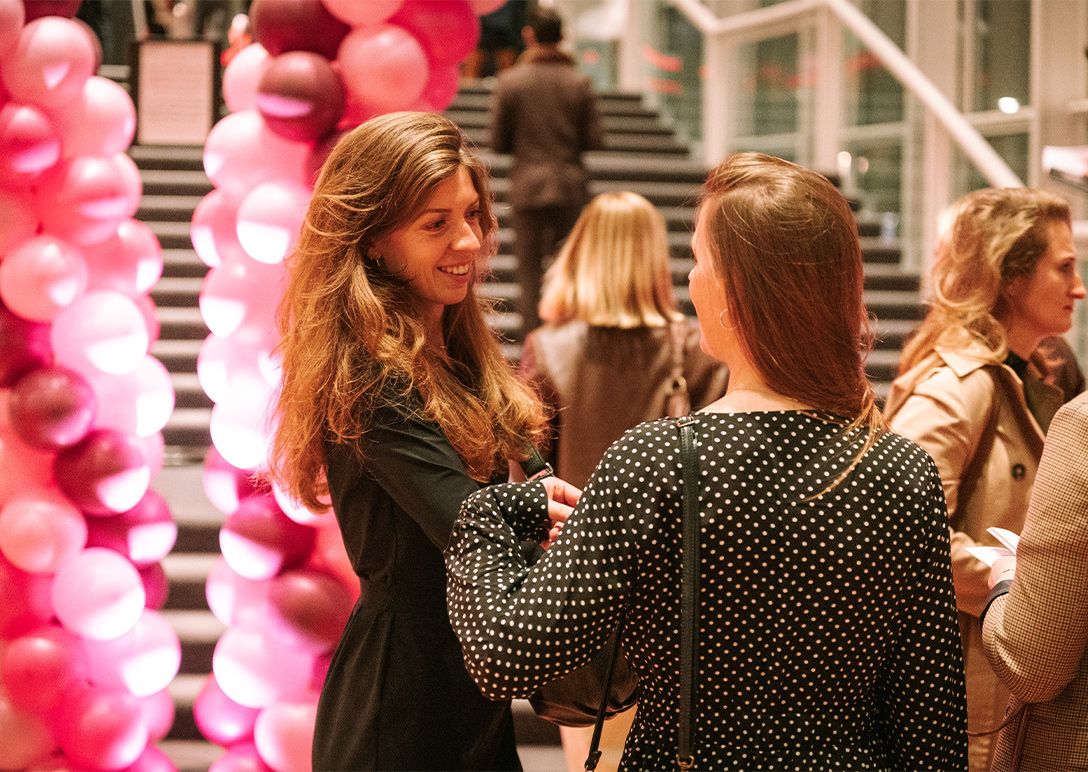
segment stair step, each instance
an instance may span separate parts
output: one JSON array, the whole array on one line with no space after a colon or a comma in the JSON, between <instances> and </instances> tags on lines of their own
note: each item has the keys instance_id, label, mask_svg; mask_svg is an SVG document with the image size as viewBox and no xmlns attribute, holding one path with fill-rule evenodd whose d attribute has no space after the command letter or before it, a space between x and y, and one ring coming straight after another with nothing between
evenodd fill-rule
<instances>
[{"instance_id":1,"label":"stair step","mask_svg":"<svg viewBox=\"0 0 1088 772\"><path fill-rule=\"evenodd\" d=\"M163 258L164 266L163 277L192 277L203 278L210 269L208 265L204 263L191 246L184 248L163 249Z\"/></svg>"},{"instance_id":2,"label":"stair step","mask_svg":"<svg viewBox=\"0 0 1088 772\"><path fill-rule=\"evenodd\" d=\"M191 230L191 220L179 221L150 221L143 221L156 236L164 250L183 249L192 249Z\"/></svg>"},{"instance_id":3,"label":"stair step","mask_svg":"<svg viewBox=\"0 0 1088 772\"><path fill-rule=\"evenodd\" d=\"M175 408L163 431L165 445L186 448L201 449L205 451L211 446L211 440L209 426L211 410L204 408Z\"/></svg>"},{"instance_id":4,"label":"stair step","mask_svg":"<svg viewBox=\"0 0 1088 772\"><path fill-rule=\"evenodd\" d=\"M158 307L181 306L196 306L203 283L203 278L191 277L169 277L163 276L156 284L150 294Z\"/></svg>"},{"instance_id":5,"label":"stair step","mask_svg":"<svg viewBox=\"0 0 1088 772\"><path fill-rule=\"evenodd\" d=\"M175 393L175 403L177 407L188 408L210 408L214 404L204 391L195 372L171 372L171 380Z\"/></svg>"},{"instance_id":6,"label":"stair step","mask_svg":"<svg viewBox=\"0 0 1088 772\"><path fill-rule=\"evenodd\" d=\"M917 292L884 290L867 290L864 294L865 303L869 311L875 314L878 320L883 319L909 319L920 320L924 315L925 308Z\"/></svg>"},{"instance_id":7,"label":"stair step","mask_svg":"<svg viewBox=\"0 0 1088 772\"><path fill-rule=\"evenodd\" d=\"M199 195L165 194L149 194L145 191L141 199L136 218L142 221L177 222L191 223L194 210L203 197Z\"/></svg>"},{"instance_id":8,"label":"stair step","mask_svg":"<svg viewBox=\"0 0 1088 772\"><path fill-rule=\"evenodd\" d=\"M165 169L149 169L141 169L141 177L144 195L182 195L202 197L212 191L214 187L203 170Z\"/></svg>"},{"instance_id":9,"label":"stair step","mask_svg":"<svg viewBox=\"0 0 1088 772\"><path fill-rule=\"evenodd\" d=\"M203 340L210 333L198 307L178 307L160 306L157 310L157 314L160 325L160 339L196 339Z\"/></svg>"},{"instance_id":10,"label":"stair step","mask_svg":"<svg viewBox=\"0 0 1088 772\"><path fill-rule=\"evenodd\" d=\"M141 170L149 169L172 170L199 171L203 172L203 147L197 146L143 145L133 145L128 150L128 154L136 163Z\"/></svg>"},{"instance_id":11,"label":"stair step","mask_svg":"<svg viewBox=\"0 0 1088 772\"><path fill-rule=\"evenodd\" d=\"M158 359L170 372L195 372L197 361L204 339L165 340L160 338L152 345L151 354Z\"/></svg>"}]
</instances>

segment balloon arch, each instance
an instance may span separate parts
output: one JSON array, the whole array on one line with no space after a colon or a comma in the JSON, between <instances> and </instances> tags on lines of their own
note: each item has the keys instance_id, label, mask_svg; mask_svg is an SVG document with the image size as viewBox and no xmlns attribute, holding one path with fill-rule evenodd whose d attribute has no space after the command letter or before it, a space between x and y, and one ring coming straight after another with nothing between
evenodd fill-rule
<instances>
[{"instance_id":1,"label":"balloon arch","mask_svg":"<svg viewBox=\"0 0 1088 772\"><path fill-rule=\"evenodd\" d=\"M181 667L179 638L160 612L168 589L161 561L172 550L178 531L166 502L149 487L163 460L162 431L174 407L174 392L167 369L149 353L159 331L150 294L163 269L161 245L135 216L142 191L139 173L128 154L137 116L125 89L95 74L102 58L98 40L74 16L80 2L0 0L0 738L0 769L176 770L157 744L171 728L175 710L167 688ZM213 669L193 703L195 719L204 736L225 748L211 772L310 770L309 751L318 692L331 654L359 590L332 517L306 512L263 478L268 446L265 409L278 381L273 320L286 256L294 245L316 172L341 134L374 115L399 110L443 110L457 93L459 66L479 40L479 15L498 9L506 0L253 0L251 18L256 42L238 52L223 72L223 96L230 113L212 128L204 149L204 167L215 188L199 203L192 220L193 247L209 268L198 301L209 333L199 353L197 378L214 403L202 485L209 499L227 517L220 533L221 553L206 582L208 607L227 628L215 648Z\"/></svg>"}]
</instances>

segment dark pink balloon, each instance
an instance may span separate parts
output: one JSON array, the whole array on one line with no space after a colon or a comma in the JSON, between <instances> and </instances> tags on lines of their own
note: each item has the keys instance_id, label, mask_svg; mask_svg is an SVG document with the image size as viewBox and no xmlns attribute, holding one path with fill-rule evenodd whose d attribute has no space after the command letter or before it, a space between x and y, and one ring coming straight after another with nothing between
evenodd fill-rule
<instances>
[{"instance_id":1,"label":"dark pink balloon","mask_svg":"<svg viewBox=\"0 0 1088 772\"><path fill-rule=\"evenodd\" d=\"M57 16L67 18L73 18L81 5L81 0L23 0L26 11L26 22L46 16Z\"/></svg>"},{"instance_id":2,"label":"dark pink balloon","mask_svg":"<svg viewBox=\"0 0 1088 772\"><path fill-rule=\"evenodd\" d=\"M294 522L284 514L271 495L254 495L244 500L237 511L228 517L220 531L220 544L223 555L232 569L242 576L251 579L270 579L282 571L302 564L315 546L315 533L313 529Z\"/></svg>"},{"instance_id":3,"label":"dark pink balloon","mask_svg":"<svg viewBox=\"0 0 1088 772\"><path fill-rule=\"evenodd\" d=\"M79 443L58 453L53 464L54 477L60 489L85 513L100 516L111 516L128 510L135 506L148 490L150 471L143 446L138 438L111 430L101 429L94 431Z\"/></svg>"},{"instance_id":4,"label":"dark pink balloon","mask_svg":"<svg viewBox=\"0 0 1088 772\"><path fill-rule=\"evenodd\" d=\"M59 134L55 126L42 111L32 105L9 102L0 109L0 177L6 186L27 186L44 171L54 165L60 157L61 148Z\"/></svg>"},{"instance_id":5,"label":"dark pink balloon","mask_svg":"<svg viewBox=\"0 0 1088 772\"><path fill-rule=\"evenodd\" d=\"M125 768L122 772L178 772L178 768L167 754L158 748L149 745L133 764Z\"/></svg>"},{"instance_id":6,"label":"dark pink balloon","mask_svg":"<svg viewBox=\"0 0 1088 772\"><path fill-rule=\"evenodd\" d=\"M475 48L480 36L480 25L478 17L466 0L407 0L389 22L403 27L419 39L431 62L435 64L450 65L463 61Z\"/></svg>"},{"instance_id":7,"label":"dark pink balloon","mask_svg":"<svg viewBox=\"0 0 1088 772\"><path fill-rule=\"evenodd\" d=\"M273 580L269 596L270 621L276 634L291 645L318 653L330 650L336 645L351 613L354 598L334 576L317 571L301 569L284 572Z\"/></svg>"},{"instance_id":8,"label":"dark pink balloon","mask_svg":"<svg viewBox=\"0 0 1088 772\"><path fill-rule=\"evenodd\" d=\"M321 138L333 130L344 111L344 90L341 80L325 57L308 51L291 51L272 58L264 68L257 86L256 106L270 129L287 139L298 142L312 142Z\"/></svg>"},{"instance_id":9,"label":"dark pink balloon","mask_svg":"<svg viewBox=\"0 0 1088 772\"><path fill-rule=\"evenodd\" d=\"M63 156L70 157L81 155L109 155L125 151L132 142L135 133L136 115L134 103L125 88L113 80L99 76L93 76L87 80L80 94L72 101L50 111L51 115L63 140Z\"/></svg>"},{"instance_id":10,"label":"dark pink balloon","mask_svg":"<svg viewBox=\"0 0 1088 772\"><path fill-rule=\"evenodd\" d=\"M330 60L334 58L340 43L351 27L331 15L320 0L254 0L249 8L255 39L274 57L288 51L303 50L320 54Z\"/></svg>"},{"instance_id":11,"label":"dark pink balloon","mask_svg":"<svg viewBox=\"0 0 1088 772\"><path fill-rule=\"evenodd\" d=\"M49 339L49 325L28 320L11 312L4 304L0 301L0 388L10 387L20 378L29 371L52 362L52 351Z\"/></svg>"},{"instance_id":12,"label":"dark pink balloon","mask_svg":"<svg viewBox=\"0 0 1088 772\"><path fill-rule=\"evenodd\" d=\"M227 462L213 444L205 456L202 483L205 494L214 506L225 515L230 515L237 511L242 501L255 494L265 494L270 490L266 483L259 481L253 473L236 467Z\"/></svg>"},{"instance_id":13,"label":"dark pink balloon","mask_svg":"<svg viewBox=\"0 0 1088 772\"><path fill-rule=\"evenodd\" d=\"M144 697L137 697L138 704L148 726L151 743L156 743L164 739L169 733L175 720L176 710L172 697L168 688Z\"/></svg>"},{"instance_id":14,"label":"dark pink balloon","mask_svg":"<svg viewBox=\"0 0 1088 772\"><path fill-rule=\"evenodd\" d=\"M275 772L272 768L264 762L253 742L244 742L232 746L223 754L218 757L210 766L208 772Z\"/></svg>"},{"instance_id":15,"label":"dark pink balloon","mask_svg":"<svg viewBox=\"0 0 1088 772\"><path fill-rule=\"evenodd\" d=\"M243 706L228 697L219 686L213 675L208 675L193 704L193 714L197 725L204 737L216 744L228 747L240 742L252 740L255 722L261 709Z\"/></svg>"},{"instance_id":16,"label":"dark pink balloon","mask_svg":"<svg viewBox=\"0 0 1088 772\"><path fill-rule=\"evenodd\" d=\"M78 244L94 244L104 241L115 232L120 224L134 215L138 207L140 191L134 188L130 167L131 161L124 153L109 156L84 155L63 160L44 173L36 190L36 201L45 227L49 232Z\"/></svg>"},{"instance_id":17,"label":"dark pink balloon","mask_svg":"<svg viewBox=\"0 0 1088 772\"><path fill-rule=\"evenodd\" d=\"M424 88L420 98L425 102L429 111L440 112L446 109L452 103L458 92L460 83L460 73L458 65L436 65L431 67L430 76Z\"/></svg>"},{"instance_id":18,"label":"dark pink balloon","mask_svg":"<svg viewBox=\"0 0 1088 772\"><path fill-rule=\"evenodd\" d=\"M164 498L157 492L149 489L135 507L123 513L103 518L93 518L88 521L88 547L96 546L111 549L127 557L139 568L155 564L169 554L175 543L178 533L178 527Z\"/></svg>"},{"instance_id":19,"label":"dark pink balloon","mask_svg":"<svg viewBox=\"0 0 1088 772\"><path fill-rule=\"evenodd\" d=\"M0 71L4 85L14 100L49 108L59 106L77 97L96 68L96 46L83 26L70 19L53 16L46 16L28 22L5 58L4 66Z\"/></svg>"},{"instance_id":20,"label":"dark pink balloon","mask_svg":"<svg viewBox=\"0 0 1088 772\"><path fill-rule=\"evenodd\" d=\"M85 681L88 673L88 663L80 637L57 625L50 624L39 627L7 643L0 661L0 678L14 704L25 710L38 713L52 712L73 688Z\"/></svg>"},{"instance_id":21,"label":"dark pink balloon","mask_svg":"<svg viewBox=\"0 0 1088 772\"><path fill-rule=\"evenodd\" d=\"M119 770L135 763L148 745L149 731L135 697L121 689L105 689L87 685L76 690L65 702L57 721L57 738L64 753L82 769L99 770Z\"/></svg>"},{"instance_id":22,"label":"dark pink balloon","mask_svg":"<svg viewBox=\"0 0 1088 772\"><path fill-rule=\"evenodd\" d=\"M110 290L133 296L150 291L161 276L163 269L162 249L158 239L148 226L136 219L129 219L119 225L115 234L99 244L85 246L82 251L88 268L88 290Z\"/></svg>"},{"instance_id":23,"label":"dark pink balloon","mask_svg":"<svg viewBox=\"0 0 1088 772\"><path fill-rule=\"evenodd\" d=\"M31 198L25 195L25 191L11 190L0 190L0 255L5 254L21 242L31 238L37 233L38 225L38 217L36 211L33 207Z\"/></svg>"},{"instance_id":24,"label":"dark pink balloon","mask_svg":"<svg viewBox=\"0 0 1088 772\"><path fill-rule=\"evenodd\" d=\"M27 573L17 568L0 555L0 639L8 639L17 637L49 621L54 616L51 597L52 576Z\"/></svg>"},{"instance_id":25,"label":"dark pink balloon","mask_svg":"<svg viewBox=\"0 0 1088 772\"><path fill-rule=\"evenodd\" d=\"M145 607L152 610L162 610L169 595L169 580L161 563L157 562L138 569L139 574L145 590ZM105 522L96 520L93 522Z\"/></svg>"},{"instance_id":26,"label":"dark pink balloon","mask_svg":"<svg viewBox=\"0 0 1088 772\"><path fill-rule=\"evenodd\" d=\"M21 0L0 0L0 58L14 45L25 22L25 11ZM4 89L0 86L0 105L6 100L6 94L2 93Z\"/></svg>"},{"instance_id":27,"label":"dark pink balloon","mask_svg":"<svg viewBox=\"0 0 1088 772\"><path fill-rule=\"evenodd\" d=\"M315 184L321 170L336 144L347 134L349 130L338 130L315 144L307 159L307 172L308 180L311 185Z\"/></svg>"},{"instance_id":28,"label":"dark pink balloon","mask_svg":"<svg viewBox=\"0 0 1088 772\"><path fill-rule=\"evenodd\" d=\"M362 116L410 109L417 101L427 81L429 68L427 54L418 39L403 27L388 22L372 27L354 28L345 38L338 53L339 70L348 93L348 112Z\"/></svg>"},{"instance_id":29,"label":"dark pink balloon","mask_svg":"<svg viewBox=\"0 0 1088 772\"><path fill-rule=\"evenodd\" d=\"M11 426L23 441L35 448L43 450L55 450L73 445L82 440L90 430L96 413L96 401L91 387L82 376L66 368L50 366L36 369L23 376L14 386L8 403Z\"/></svg>"}]
</instances>

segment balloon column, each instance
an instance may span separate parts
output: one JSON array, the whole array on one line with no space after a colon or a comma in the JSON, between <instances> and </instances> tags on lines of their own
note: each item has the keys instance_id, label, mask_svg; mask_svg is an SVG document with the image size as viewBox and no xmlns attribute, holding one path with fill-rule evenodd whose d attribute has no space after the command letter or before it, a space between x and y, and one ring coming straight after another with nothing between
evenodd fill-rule
<instances>
[{"instance_id":1,"label":"balloon column","mask_svg":"<svg viewBox=\"0 0 1088 772\"><path fill-rule=\"evenodd\" d=\"M503 0L253 0L250 13L256 42L233 56L223 75L223 98L231 113L214 126L205 144L204 167L215 188L200 203L192 219L193 246L209 268L199 302L209 333L198 359L198 378L214 404L210 426L213 446L205 462L204 487L209 498L227 517L220 534L222 554L206 585L209 608L228 628L217 643L211 673L194 705L195 718L206 738L227 748L211 772L263 769L285 772L310 769L310 748L317 697L331 655L359 590L333 518L306 512L262 479L268 451L267 405L279 381L274 315L282 288L284 259L294 246L317 172L338 137L370 117L396 110L438 111L447 107L457 93L459 64L474 48L479 36L479 15L499 8Z\"/></svg>"},{"instance_id":2,"label":"balloon column","mask_svg":"<svg viewBox=\"0 0 1088 772\"><path fill-rule=\"evenodd\" d=\"M0 1L0 769L170 770L174 765L152 745L165 736L175 717L167 687L180 669L179 638L158 611L166 597L166 580L160 561L172 548L178 531L166 504L148 485L162 463L162 430L174 406L174 391L167 371L148 351L157 336L154 305L148 294L162 272L162 253L155 235L134 218L142 191L139 173L126 151L133 138L136 116L132 101L121 85L96 75L101 50L88 27L70 18L80 3Z\"/></svg>"}]
</instances>

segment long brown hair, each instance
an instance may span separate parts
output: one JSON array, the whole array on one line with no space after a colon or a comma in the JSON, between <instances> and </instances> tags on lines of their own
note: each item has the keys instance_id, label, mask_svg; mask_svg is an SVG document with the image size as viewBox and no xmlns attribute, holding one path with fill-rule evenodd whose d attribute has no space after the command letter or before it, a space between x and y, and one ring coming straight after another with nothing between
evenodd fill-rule
<instances>
[{"instance_id":1,"label":"long brown hair","mask_svg":"<svg viewBox=\"0 0 1088 772\"><path fill-rule=\"evenodd\" d=\"M769 387L784 396L849 419L850 426L868 429L863 454L879 436L884 424L872 385L863 368L873 342L870 319L863 301L863 266L856 221L847 201L827 178L783 160L755 152L730 156L710 173L700 202L700 217L717 274L723 279L730 315L748 357Z\"/></svg>"},{"instance_id":2,"label":"long brown hair","mask_svg":"<svg viewBox=\"0 0 1088 772\"><path fill-rule=\"evenodd\" d=\"M414 390L422 398L424 417L438 424L474 479L485 481L507 465L507 459L524 459L526 442L539 438L544 426L543 410L531 391L515 376L485 318L491 306L475 292L482 264L494 253L495 228L486 167L472 152L460 128L442 116L428 113L392 113L369 120L348 134L335 147L319 175L296 248L288 260L289 281L277 315L284 369L274 411L275 429L271 453L271 471L284 490L315 511L326 509L325 443L347 443L362 460L361 440L377 407L403 401ZM468 170L479 196L484 247L474 269L467 298L443 311L442 334L450 365L425 344L425 330L418 300L405 282L367 254L380 238L413 220L437 185L455 175L460 167Z\"/></svg>"},{"instance_id":3,"label":"long brown hair","mask_svg":"<svg viewBox=\"0 0 1088 772\"><path fill-rule=\"evenodd\" d=\"M905 346L900 361L899 371L905 372L915 366L939 345L960 348L973 341L981 342L997 363L1004 359L1007 344L1005 329L1000 319L1007 308L1003 291L1014 278L1029 275L1049 246L1048 225L1052 222L1071 223L1070 206L1062 198L1044 191L1023 188L980 189L967 195L954 205L954 218L949 232L940 245L932 274L934 298L932 307L918 331Z\"/></svg>"}]
</instances>

